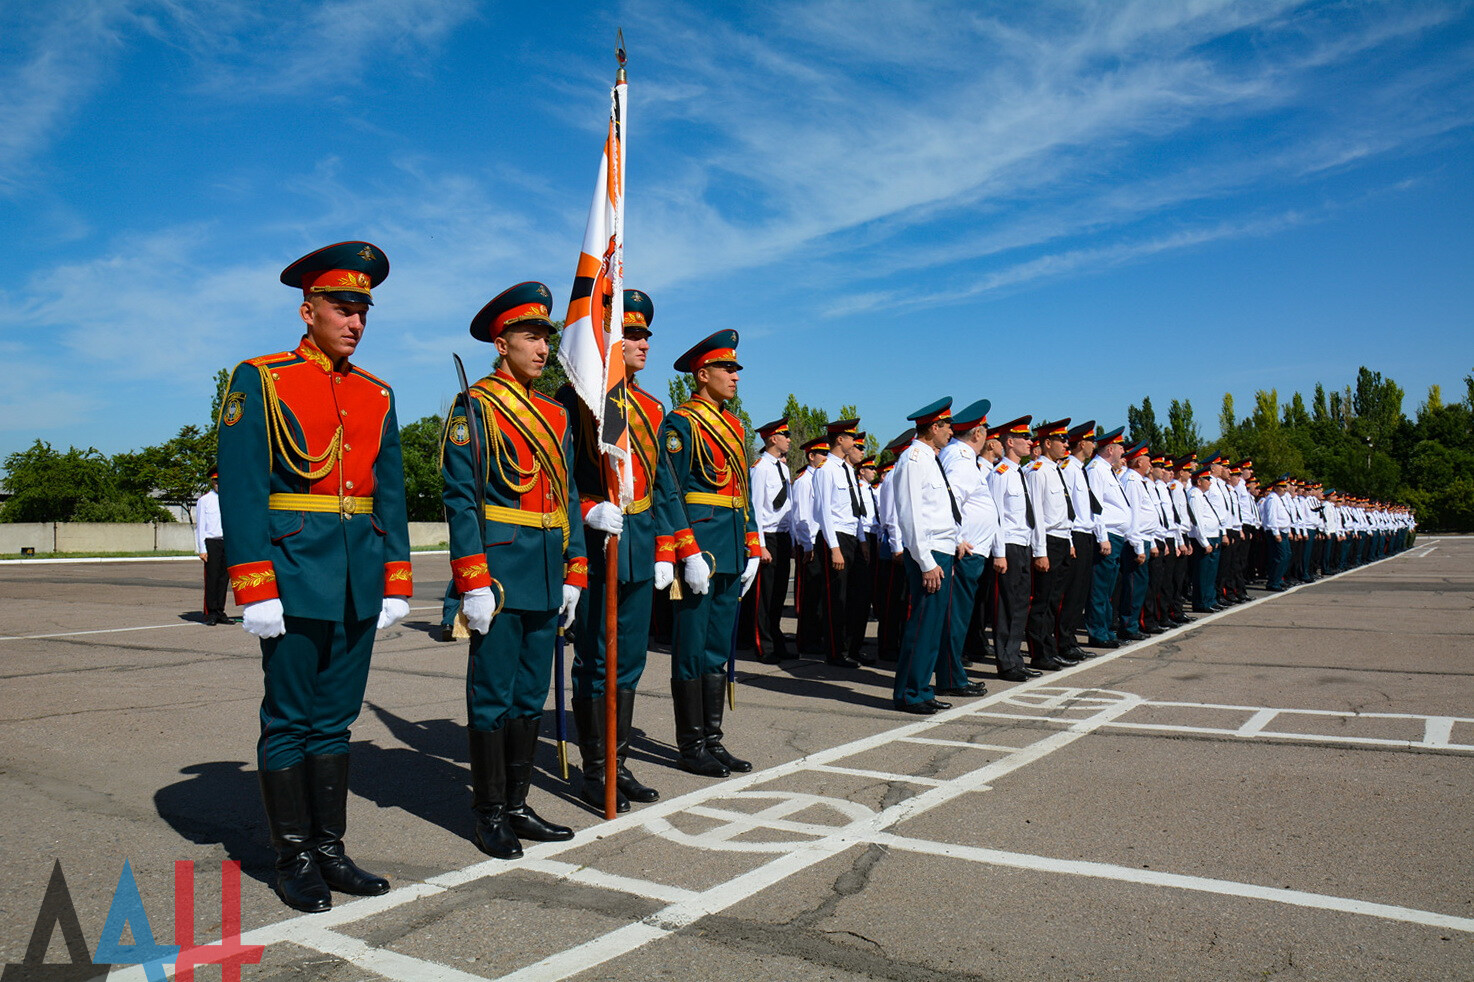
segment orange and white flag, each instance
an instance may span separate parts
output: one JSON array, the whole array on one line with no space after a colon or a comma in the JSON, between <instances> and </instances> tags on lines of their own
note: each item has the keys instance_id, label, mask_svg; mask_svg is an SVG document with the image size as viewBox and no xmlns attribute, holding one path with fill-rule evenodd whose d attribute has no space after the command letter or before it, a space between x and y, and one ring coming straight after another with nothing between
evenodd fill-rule
<instances>
[{"instance_id":1,"label":"orange and white flag","mask_svg":"<svg viewBox=\"0 0 1474 982\"><path fill-rule=\"evenodd\" d=\"M610 500L624 507L633 501L633 477L629 443L627 382L622 352L623 312L623 238L624 228L626 75L621 63L613 89L607 135L558 357L579 397L590 409L598 429L598 446L608 463L606 473Z\"/></svg>"}]
</instances>

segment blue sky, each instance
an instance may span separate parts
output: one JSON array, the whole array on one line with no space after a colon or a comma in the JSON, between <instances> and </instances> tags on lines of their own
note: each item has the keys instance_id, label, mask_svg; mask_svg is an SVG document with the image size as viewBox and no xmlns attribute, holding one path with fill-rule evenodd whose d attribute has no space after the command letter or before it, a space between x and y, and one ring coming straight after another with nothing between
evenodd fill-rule
<instances>
[{"instance_id":1,"label":"blue sky","mask_svg":"<svg viewBox=\"0 0 1474 982\"><path fill-rule=\"evenodd\" d=\"M647 387L663 397L670 362L694 341L722 327L742 332L743 402L758 421L777 414L790 391L810 405L858 404L865 427L887 439L905 427L904 414L940 395L992 399L996 419L1030 413L1122 424L1129 402L1190 397L1209 438L1226 390L1246 413L1255 389L1344 385L1364 363L1403 384L1410 414L1433 382L1455 395L1474 363L1474 6L1462 2L1302 3L1273 0L974 3L870 2L503 4L465 0L150 0L0 5L0 455L42 439L114 452L159 442L206 415L214 370L296 344L295 296L276 279L286 263L330 241L369 239L392 261L356 360L395 385L402 423L442 411L455 384L450 351L487 364L466 326L485 300L519 280L542 279L565 305L594 183L620 26L630 53L627 282L652 293L657 312Z\"/></svg>"}]
</instances>

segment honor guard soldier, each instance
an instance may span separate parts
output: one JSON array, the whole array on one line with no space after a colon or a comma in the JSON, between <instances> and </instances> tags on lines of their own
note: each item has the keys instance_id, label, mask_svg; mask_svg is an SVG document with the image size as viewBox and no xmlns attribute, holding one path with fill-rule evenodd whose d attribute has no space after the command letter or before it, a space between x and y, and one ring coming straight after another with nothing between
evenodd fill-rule
<instances>
[{"instance_id":1,"label":"honor guard soldier","mask_svg":"<svg viewBox=\"0 0 1474 982\"><path fill-rule=\"evenodd\" d=\"M344 853L349 729L361 709L376 627L387 627L406 616L412 584L400 435L389 385L349 362L362 336L372 291L388 274L388 262L378 247L365 242L345 242L316 251L287 267L280 280L304 296L298 311L307 331L295 350L251 359L234 368L218 424L220 506L229 579L247 631L260 638L265 688L257 753L262 794L276 856L276 893L289 907L306 912L324 912L331 907L330 890L360 895L380 895L389 889L387 880L360 870Z\"/></svg>"},{"instance_id":2,"label":"honor guard soldier","mask_svg":"<svg viewBox=\"0 0 1474 982\"><path fill-rule=\"evenodd\" d=\"M988 487L988 479L978 456L987 438L986 416L992 404L983 398L955 414L952 421L952 438L938 455L961 514L958 554L950 587L949 606L937 668L937 690L941 695L970 697L986 695L984 683L968 680L964 658L964 647L977 603L980 586L988 580L984 574L990 565L1000 529L996 505Z\"/></svg>"},{"instance_id":3,"label":"honor guard soldier","mask_svg":"<svg viewBox=\"0 0 1474 982\"><path fill-rule=\"evenodd\" d=\"M830 449L829 458L814 476L814 510L819 532L816 547L823 559L827 643L826 660L829 665L855 668L859 663L868 615L868 588L869 564L868 545L860 539L860 523L865 514L866 504L860 495L855 466L862 456L857 449L857 418L831 422L826 426Z\"/></svg>"},{"instance_id":4,"label":"honor guard soldier","mask_svg":"<svg viewBox=\"0 0 1474 982\"><path fill-rule=\"evenodd\" d=\"M951 705L935 698L932 681L947 615L950 580L956 556L961 515L937 452L951 440L951 397L945 397L908 416L915 424L916 436L899 460L894 474L896 511L906 554L903 560L910 587L912 603L895 672L893 700L896 709L918 715L931 715Z\"/></svg>"},{"instance_id":5,"label":"honor guard soldier","mask_svg":"<svg viewBox=\"0 0 1474 982\"><path fill-rule=\"evenodd\" d=\"M673 469L673 509L685 517L674 524L693 531L677 534L676 547L688 593L675 603L672 654L672 688L680 768L711 778L752 770L752 764L729 753L723 742L724 687L727 665L734 652L739 600L757 577L761 551L748 488L747 436L739 418L724 407L736 395L741 367L736 361L737 331L722 330L701 341L676 360L674 370L694 376L693 398L666 415L661 428L661 446Z\"/></svg>"},{"instance_id":6,"label":"honor guard soldier","mask_svg":"<svg viewBox=\"0 0 1474 982\"><path fill-rule=\"evenodd\" d=\"M1024 666L1022 651L1026 620L1030 602L1030 555L1036 516L1023 479L1021 459L1031 446L1029 425L1032 416L1024 416L991 430L989 436L1003 441L1004 455L995 466L988 484L999 516L1001 534L994 545L993 556L998 586L998 607L995 625L995 643L999 679L1023 682L1042 673Z\"/></svg>"},{"instance_id":7,"label":"honor guard soldier","mask_svg":"<svg viewBox=\"0 0 1474 982\"><path fill-rule=\"evenodd\" d=\"M542 283L526 282L509 288L486 304L470 323L470 336L495 345L500 366L458 395L448 415L442 446L443 495L450 535L451 568L471 635L467 673L468 729L477 848L496 858L511 859L522 855L520 840L559 841L572 838L571 829L545 821L527 804L543 707L548 693L558 629L570 625L589 572L573 462L573 437L566 409L530 387L546 366L553 325L549 318L550 293Z\"/></svg>"},{"instance_id":8,"label":"honor guard soldier","mask_svg":"<svg viewBox=\"0 0 1474 982\"><path fill-rule=\"evenodd\" d=\"M793 490L786 457L792 440L786 416L757 428L765 446L751 469L750 480L762 559L751 601L753 607L754 643L759 662L774 664L790 657L781 627L781 618L788 588L793 555L791 527L793 508Z\"/></svg>"},{"instance_id":9,"label":"honor guard soldier","mask_svg":"<svg viewBox=\"0 0 1474 982\"><path fill-rule=\"evenodd\" d=\"M1075 665L1078 661L1063 654L1058 633L1058 616L1074 555L1072 533L1077 513L1058 462L1068 456L1068 433L1070 418L1037 425L1034 431L1043 452L1024 469L1025 482L1032 507L1032 529L1031 544L1033 575L1031 599L1026 629L1033 668L1050 671Z\"/></svg>"},{"instance_id":10,"label":"honor guard soldier","mask_svg":"<svg viewBox=\"0 0 1474 982\"><path fill-rule=\"evenodd\" d=\"M587 586L579 600L572 672L572 706L582 763L581 798L602 813L604 807L606 748L606 536L618 535L618 618L616 700L616 810L628 812L630 800L646 804L659 799L658 791L639 782L626 766L636 692L646 664L654 591L670 587L673 580L674 535L664 497L659 494L657 430L665 414L664 406L636 382L636 374L647 366L654 303L644 292L626 289L623 296L622 354L626 371L627 413L634 501L623 510L607 496L607 467L600 454L595 421L571 384L565 384L555 396L567 413L574 436L574 482L579 489L587 553L591 557Z\"/></svg>"}]
</instances>

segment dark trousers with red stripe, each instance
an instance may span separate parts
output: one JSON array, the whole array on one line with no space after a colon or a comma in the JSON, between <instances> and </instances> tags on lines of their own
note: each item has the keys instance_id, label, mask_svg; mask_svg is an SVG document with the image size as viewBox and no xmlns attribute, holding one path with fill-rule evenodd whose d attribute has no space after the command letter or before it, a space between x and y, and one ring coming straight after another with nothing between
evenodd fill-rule
<instances>
[{"instance_id":1,"label":"dark trousers with red stripe","mask_svg":"<svg viewBox=\"0 0 1474 982\"><path fill-rule=\"evenodd\" d=\"M816 543L816 547L805 554L803 560L798 563L797 575L800 579L801 593L801 603L798 622L798 646L801 653L808 654L822 653L824 646L824 625L827 619L824 570L827 563L826 556L820 551L823 543Z\"/></svg>"},{"instance_id":2,"label":"dark trousers with red stripe","mask_svg":"<svg viewBox=\"0 0 1474 982\"><path fill-rule=\"evenodd\" d=\"M909 589L907 576L903 561L892 556L878 556L873 564L876 572L875 580L878 593L876 600L876 610L878 625L878 655L882 660L895 661L899 653L908 612Z\"/></svg>"},{"instance_id":3,"label":"dark trousers with red stripe","mask_svg":"<svg viewBox=\"0 0 1474 982\"><path fill-rule=\"evenodd\" d=\"M997 662L1000 672L1023 668L1022 645L1025 633L1025 625L1030 603L1030 546L1009 543L1005 547L1007 571L997 576L997 613L995 629Z\"/></svg>"},{"instance_id":4,"label":"dark trousers with red stripe","mask_svg":"<svg viewBox=\"0 0 1474 982\"><path fill-rule=\"evenodd\" d=\"M205 539L206 557L204 565L204 590L203 613L208 617L213 615L218 618L225 616L226 590L228 579L222 538Z\"/></svg>"},{"instance_id":5,"label":"dark trousers with red stripe","mask_svg":"<svg viewBox=\"0 0 1474 982\"><path fill-rule=\"evenodd\" d=\"M772 561L759 565L755 587L750 593L754 598L754 641L759 656L785 658L789 656L781 627L781 617L786 602L792 558L792 540L788 532L766 532L764 539Z\"/></svg>"},{"instance_id":6,"label":"dark trousers with red stripe","mask_svg":"<svg viewBox=\"0 0 1474 982\"><path fill-rule=\"evenodd\" d=\"M1058 626L1058 639L1061 650L1067 650L1077 645L1076 635L1083 625L1093 578L1094 558L1097 552L1097 546L1094 536L1087 532L1073 531L1072 536L1075 555L1070 567L1061 605Z\"/></svg>"},{"instance_id":7,"label":"dark trousers with red stripe","mask_svg":"<svg viewBox=\"0 0 1474 982\"><path fill-rule=\"evenodd\" d=\"M1071 562L1071 540L1050 535L1045 538L1049 570L1033 569L1032 596L1029 608L1026 631L1031 659L1036 662L1055 657L1059 650L1057 640L1058 614L1070 572Z\"/></svg>"}]
</instances>

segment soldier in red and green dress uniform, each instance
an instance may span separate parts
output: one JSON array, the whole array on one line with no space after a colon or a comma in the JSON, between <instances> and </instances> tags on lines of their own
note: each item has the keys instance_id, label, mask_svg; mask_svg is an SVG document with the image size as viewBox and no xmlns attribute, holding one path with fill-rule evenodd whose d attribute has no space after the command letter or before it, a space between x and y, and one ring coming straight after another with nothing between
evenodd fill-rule
<instances>
[{"instance_id":1,"label":"soldier in red and green dress uniform","mask_svg":"<svg viewBox=\"0 0 1474 982\"><path fill-rule=\"evenodd\" d=\"M386 383L350 362L363 333L372 291L388 274L388 263L378 246L347 241L316 251L284 269L280 279L305 297L298 311L307 331L295 350L249 359L232 372L219 419L219 493L229 579L247 631L260 638L264 683L258 756L261 789L277 859L276 893L288 906L311 913L330 909L330 889L363 896L385 893L389 882L359 869L344 853L349 731L362 705L375 631L405 617L412 586L403 467L393 393Z\"/></svg>"},{"instance_id":2,"label":"soldier in red and green dress uniform","mask_svg":"<svg viewBox=\"0 0 1474 982\"><path fill-rule=\"evenodd\" d=\"M523 854L519 840L556 841L572 838L572 829L543 820L527 803L542 713L549 687L558 629L571 623L589 572L573 465L573 442L567 410L531 387L547 363L550 347L549 291L543 283L527 282L510 288L489 302L470 323L472 337L494 344L501 361L494 372L471 385L469 412L464 394L458 396L448 416L442 446L442 467L454 581L472 634L466 680L476 846L491 856L511 859Z\"/></svg>"},{"instance_id":3,"label":"soldier in red and green dress uniform","mask_svg":"<svg viewBox=\"0 0 1474 982\"><path fill-rule=\"evenodd\" d=\"M736 362L737 331L723 329L698 343L675 362L675 371L692 374L695 384L693 398L666 415L661 425L661 448L673 468L671 503L677 530L675 548L688 592L673 605L672 688L680 766L691 773L717 777L751 770L752 764L727 752L723 740L725 668L732 651L740 597L752 585L762 555L748 488L747 436L741 420L724 406L736 393L741 366Z\"/></svg>"}]
</instances>

